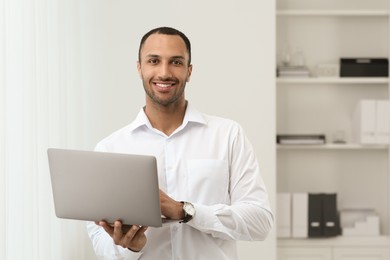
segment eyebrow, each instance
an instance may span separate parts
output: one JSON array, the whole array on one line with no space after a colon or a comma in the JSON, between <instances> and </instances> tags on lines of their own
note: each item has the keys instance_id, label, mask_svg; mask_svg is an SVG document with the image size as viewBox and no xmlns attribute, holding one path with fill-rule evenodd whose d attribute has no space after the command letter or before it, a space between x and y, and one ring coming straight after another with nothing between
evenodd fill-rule
<instances>
[{"instance_id":1,"label":"eyebrow","mask_svg":"<svg viewBox=\"0 0 390 260\"><path fill-rule=\"evenodd\" d=\"M158 58L162 56L155 54L154 54L149 54L145 56L148 58ZM180 55L176 55L178 56L173 56L168 59L180 59L185 60L185 57L184 57Z\"/></svg>"},{"instance_id":2,"label":"eyebrow","mask_svg":"<svg viewBox=\"0 0 390 260\"><path fill-rule=\"evenodd\" d=\"M181 56L174 56L170 58L173 59L181 59L185 60L185 57Z\"/></svg>"}]
</instances>

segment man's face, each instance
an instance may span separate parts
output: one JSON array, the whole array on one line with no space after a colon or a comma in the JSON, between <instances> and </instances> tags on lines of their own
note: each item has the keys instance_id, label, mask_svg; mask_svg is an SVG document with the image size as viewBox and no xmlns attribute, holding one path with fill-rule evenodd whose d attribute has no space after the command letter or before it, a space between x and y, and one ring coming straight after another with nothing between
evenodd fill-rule
<instances>
[{"instance_id":1,"label":"man's face","mask_svg":"<svg viewBox=\"0 0 390 260\"><path fill-rule=\"evenodd\" d=\"M152 34L143 44L140 55L140 60L137 65L138 72L143 82L143 85L147 95L147 100L158 105L167 106L185 100L184 91L186 83L190 78L192 69L192 65L188 65L189 56L184 41L178 36L174 35Z\"/></svg>"}]
</instances>

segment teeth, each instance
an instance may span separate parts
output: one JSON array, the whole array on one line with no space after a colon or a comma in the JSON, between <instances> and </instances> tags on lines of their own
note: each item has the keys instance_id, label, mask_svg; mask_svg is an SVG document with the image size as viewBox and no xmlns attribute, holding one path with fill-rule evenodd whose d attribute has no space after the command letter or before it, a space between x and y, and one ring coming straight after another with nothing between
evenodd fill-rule
<instances>
[{"instance_id":1,"label":"teeth","mask_svg":"<svg viewBox=\"0 0 390 260\"><path fill-rule=\"evenodd\" d=\"M157 83L155 84L159 87L166 88L172 85L170 84L165 84Z\"/></svg>"}]
</instances>

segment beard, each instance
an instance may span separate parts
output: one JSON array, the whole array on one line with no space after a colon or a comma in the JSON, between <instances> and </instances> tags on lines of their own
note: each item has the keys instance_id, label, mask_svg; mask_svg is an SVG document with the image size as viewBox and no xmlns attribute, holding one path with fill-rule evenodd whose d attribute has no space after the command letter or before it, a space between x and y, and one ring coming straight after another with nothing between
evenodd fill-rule
<instances>
[{"instance_id":1,"label":"beard","mask_svg":"<svg viewBox=\"0 0 390 260\"><path fill-rule=\"evenodd\" d=\"M184 80L182 84L177 88L177 92L175 92L168 98L161 98L154 92L153 88L149 87L154 83L147 84L149 83L142 77L143 86L146 94L151 99L154 104L166 107L177 102L180 98L184 96L184 93L186 85L186 80ZM177 83L175 84L179 84L177 80L173 80ZM164 79L167 80L171 80L173 79Z\"/></svg>"}]
</instances>

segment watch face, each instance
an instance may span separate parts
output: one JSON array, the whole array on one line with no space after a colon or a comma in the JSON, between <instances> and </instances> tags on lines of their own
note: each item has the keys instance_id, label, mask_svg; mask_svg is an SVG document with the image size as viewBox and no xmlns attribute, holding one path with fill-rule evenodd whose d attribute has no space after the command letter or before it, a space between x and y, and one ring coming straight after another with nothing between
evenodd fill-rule
<instances>
[{"instance_id":1,"label":"watch face","mask_svg":"<svg viewBox=\"0 0 390 260\"><path fill-rule=\"evenodd\" d=\"M193 205L189 203L184 203L184 206L183 207L185 212L189 215L193 216L195 213L195 209Z\"/></svg>"}]
</instances>

